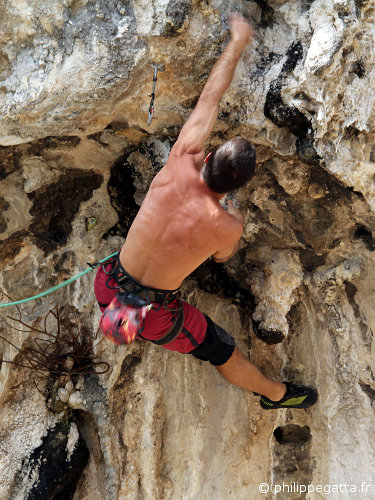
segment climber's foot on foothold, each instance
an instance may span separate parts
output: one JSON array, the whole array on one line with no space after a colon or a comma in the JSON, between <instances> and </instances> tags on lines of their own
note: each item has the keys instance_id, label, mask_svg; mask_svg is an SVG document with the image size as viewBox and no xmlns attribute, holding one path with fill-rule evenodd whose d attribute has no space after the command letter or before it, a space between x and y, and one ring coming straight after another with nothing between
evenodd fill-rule
<instances>
[{"instance_id":1,"label":"climber's foot on foothold","mask_svg":"<svg viewBox=\"0 0 375 500\"><path fill-rule=\"evenodd\" d=\"M306 386L301 386L294 384L290 382L283 382L286 386L287 389L285 394L281 400L277 401L273 401L262 395L260 401L260 406L264 409L298 408L302 409L307 408L315 404L318 398L318 394L316 390Z\"/></svg>"}]
</instances>

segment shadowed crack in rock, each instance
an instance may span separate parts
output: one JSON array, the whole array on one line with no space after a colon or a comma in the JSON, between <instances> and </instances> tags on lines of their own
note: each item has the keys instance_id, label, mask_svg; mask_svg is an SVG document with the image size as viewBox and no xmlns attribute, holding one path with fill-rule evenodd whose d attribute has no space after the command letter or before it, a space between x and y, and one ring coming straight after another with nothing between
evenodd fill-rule
<instances>
[{"instance_id":1,"label":"shadowed crack in rock","mask_svg":"<svg viewBox=\"0 0 375 500\"><path fill-rule=\"evenodd\" d=\"M64 149L77 147L81 140L78 136L49 136L44 138L36 140L32 142L27 145L27 151L28 155L40 155L43 150L48 149Z\"/></svg>"},{"instance_id":2,"label":"shadowed crack in rock","mask_svg":"<svg viewBox=\"0 0 375 500\"><path fill-rule=\"evenodd\" d=\"M139 209L134 198L135 193L134 180L132 176L132 170L127 160L131 152L127 152L116 161L111 168L111 175L107 187L111 202L112 205L118 214L119 220L108 232L104 237L111 235L116 235L125 236L127 233Z\"/></svg>"},{"instance_id":3,"label":"shadowed crack in rock","mask_svg":"<svg viewBox=\"0 0 375 500\"><path fill-rule=\"evenodd\" d=\"M137 354L133 353L126 356L123 361L121 367L120 373L118 377L117 381L113 388L115 392L122 389L133 380L134 373L137 366L142 360L141 356Z\"/></svg>"},{"instance_id":4,"label":"shadowed crack in rock","mask_svg":"<svg viewBox=\"0 0 375 500\"><path fill-rule=\"evenodd\" d=\"M89 453L84 441L78 432L72 451L68 449L70 445L68 443L72 423L68 421L62 421L53 428L49 430L47 434L43 439L42 444L32 452L29 458L25 460L16 478L14 491L11 498L15 498L18 488L27 481L28 485L28 492L26 500L34 500L38 499L49 500L71 500L74 495L79 478L88 461Z\"/></svg>"},{"instance_id":5,"label":"shadowed crack in rock","mask_svg":"<svg viewBox=\"0 0 375 500\"><path fill-rule=\"evenodd\" d=\"M371 405L375 400L375 391L370 385L365 383L361 381L359 381L359 384L364 393L369 397Z\"/></svg>"},{"instance_id":6,"label":"shadowed crack in rock","mask_svg":"<svg viewBox=\"0 0 375 500\"><path fill-rule=\"evenodd\" d=\"M296 142L297 152L301 160L309 164L319 165L321 159L316 152L313 143L313 137L311 123L309 119L300 111L295 107L284 104L281 93L285 78L294 70L298 62L303 57L303 47L301 41L295 41L290 47L286 54L287 58L277 79L272 82L267 93L264 111L265 116L270 119L273 123L279 127L286 127L298 138Z\"/></svg>"}]
</instances>

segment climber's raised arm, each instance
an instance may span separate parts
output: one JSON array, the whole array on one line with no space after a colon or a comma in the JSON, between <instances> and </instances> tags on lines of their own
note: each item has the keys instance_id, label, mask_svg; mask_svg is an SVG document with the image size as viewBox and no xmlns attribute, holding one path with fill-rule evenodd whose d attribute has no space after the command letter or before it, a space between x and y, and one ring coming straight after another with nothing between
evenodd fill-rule
<instances>
[{"instance_id":1,"label":"climber's raised arm","mask_svg":"<svg viewBox=\"0 0 375 500\"><path fill-rule=\"evenodd\" d=\"M235 69L243 51L246 46L251 40L253 32L248 22L240 14L231 14L230 19L230 34L231 38L229 43L213 67L202 93L194 110L182 129L178 139L174 147L175 152L182 154L196 154L204 152L205 143L211 132L217 119L218 105L220 100L232 81Z\"/></svg>"}]
</instances>

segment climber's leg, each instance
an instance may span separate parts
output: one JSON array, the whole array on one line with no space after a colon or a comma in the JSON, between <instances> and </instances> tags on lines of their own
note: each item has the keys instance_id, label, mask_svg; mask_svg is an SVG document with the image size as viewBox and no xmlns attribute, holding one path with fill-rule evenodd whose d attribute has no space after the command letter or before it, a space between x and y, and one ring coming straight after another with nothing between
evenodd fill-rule
<instances>
[{"instance_id":1,"label":"climber's leg","mask_svg":"<svg viewBox=\"0 0 375 500\"><path fill-rule=\"evenodd\" d=\"M285 385L281 383L272 381L266 377L247 359L241 354L235 346L235 342L231 335L218 325L211 320L208 316L205 316L207 323L207 330L203 342L189 353L200 359L206 361L210 361L228 381L237 386L266 396L272 399L278 400L283 397L286 389Z\"/></svg>"},{"instance_id":2,"label":"climber's leg","mask_svg":"<svg viewBox=\"0 0 375 500\"><path fill-rule=\"evenodd\" d=\"M306 408L312 405L316 402L318 396L315 390L309 387L303 386L298 386L289 382L276 382L268 378L236 348L234 339L222 328L206 316L207 324L207 330L203 342L189 353L200 359L207 361L214 365L222 376L232 384L244 389L261 395L260 405L265 409L290 408Z\"/></svg>"},{"instance_id":3,"label":"climber's leg","mask_svg":"<svg viewBox=\"0 0 375 500\"><path fill-rule=\"evenodd\" d=\"M260 400L260 404L263 409L296 408L304 409L310 407L317 401L318 395L316 391L310 387L297 385L290 382L281 383L272 381L266 377L246 358L236 348L230 359L224 364L217 367L218 371L230 382L239 387L250 390L262 395Z\"/></svg>"},{"instance_id":4,"label":"climber's leg","mask_svg":"<svg viewBox=\"0 0 375 500\"><path fill-rule=\"evenodd\" d=\"M241 388L261 394L274 401L278 401L285 395L286 387L283 383L273 381L264 376L258 368L246 358L241 353L236 347L233 353L227 362L220 366L216 367L220 374L231 383Z\"/></svg>"}]
</instances>

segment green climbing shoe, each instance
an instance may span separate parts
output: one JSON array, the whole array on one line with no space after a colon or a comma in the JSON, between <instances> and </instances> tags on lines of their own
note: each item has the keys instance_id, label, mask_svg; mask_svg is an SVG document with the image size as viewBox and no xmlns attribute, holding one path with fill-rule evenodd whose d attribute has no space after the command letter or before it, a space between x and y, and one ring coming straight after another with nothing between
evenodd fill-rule
<instances>
[{"instance_id":1,"label":"green climbing shoe","mask_svg":"<svg viewBox=\"0 0 375 500\"><path fill-rule=\"evenodd\" d=\"M271 400L264 396L261 396L260 401L260 406L264 409L298 408L307 408L315 404L318 398L318 393L313 389L309 387L304 386L300 386L289 382L284 381L283 383L287 386L287 390L284 396L281 400L275 402Z\"/></svg>"}]
</instances>

